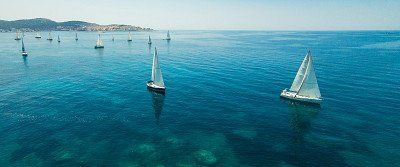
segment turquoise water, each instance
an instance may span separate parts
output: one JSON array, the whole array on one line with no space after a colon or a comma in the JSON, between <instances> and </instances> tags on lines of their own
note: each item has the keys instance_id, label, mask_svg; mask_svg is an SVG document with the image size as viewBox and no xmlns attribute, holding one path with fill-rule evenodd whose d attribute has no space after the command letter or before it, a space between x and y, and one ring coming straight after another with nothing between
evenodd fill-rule
<instances>
[{"instance_id":1,"label":"turquoise water","mask_svg":"<svg viewBox=\"0 0 400 167\"><path fill-rule=\"evenodd\" d=\"M172 42L163 41L166 31L132 33L134 42L127 43L127 32L103 33L105 50L93 49L97 37L95 32L78 32L79 42L74 40L75 32L53 32L53 36L60 35L61 43L46 41L47 33L43 32L40 40L34 39L35 33L26 33L25 42L29 56L24 60L20 53L21 43L13 40L15 33L0 33L0 166L216 166L400 166L400 76L400 31L288 32L238 31L172 31ZM324 103L319 107L293 103L279 98L280 90L289 87L304 56L310 48L314 57L314 63ZM153 50L147 44L148 35L152 35L153 43L152 47L157 46L159 59L167 89L165 96L149 92L146 88L146 82L150 79ZM111 35L115 35L116 41L111 42Z\"/></svg>"}]
</instances>

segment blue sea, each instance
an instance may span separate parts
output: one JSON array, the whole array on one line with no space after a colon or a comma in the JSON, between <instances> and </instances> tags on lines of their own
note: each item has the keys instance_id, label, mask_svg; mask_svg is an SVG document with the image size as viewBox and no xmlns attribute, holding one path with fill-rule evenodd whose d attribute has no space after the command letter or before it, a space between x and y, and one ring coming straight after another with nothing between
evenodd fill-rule
<instances>
[{"instance_id":1,"label":"blue sea","mask_svg":"<svg viewBox=\"0 0 400 167\"><path fill-rule=\"evenodd\" d=\"M282 167L301 166L400 166L400 31L179 31L171 31L172 41L161 40L166 37L166 31L132 32L133 42L127 43L128 32L107 32L102 34L105 48L101 50L94 50L98 32L78 32L79 41L75 41L75 32L52 32L53 37L60 35L61 43L47 41L47 32L41 32L43 39L34 39L35 33L25 33L24 41L29 56L24 60L21 55L21 41L14 41L15 33L0 33L0 166L84 166L93 167L102 166L193 167L202 166L223 167L278 166ZM311 50L321 93L324 99L321 106L306 105L281 99L278 94L285 88L289 88L302 61L308 50ZM166 87L165 95L153 93L147 90L146 83L150 79L153 48L157 48ZM153 40L152 47L147 44L149 34ZM113 34L116 41L111 40Z\"/></svg>"}]
</instances>

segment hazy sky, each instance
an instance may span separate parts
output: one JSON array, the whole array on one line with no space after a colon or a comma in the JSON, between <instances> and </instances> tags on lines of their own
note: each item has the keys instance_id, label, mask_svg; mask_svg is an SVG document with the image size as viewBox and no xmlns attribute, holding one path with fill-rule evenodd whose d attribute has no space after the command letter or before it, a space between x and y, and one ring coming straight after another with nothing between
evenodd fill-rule
<instances>
[{"instance_id":1,"label":"hazy sky","mask_svg":"<svg viewBox=\"0 0 400 167\"><path fill-rule=\"evenodd\" d=\"M263 30L349 30L382 29L400 29L400 0L286 0L174 0L54 0L0 0L0 19L7 20L42 17L51 19L57 21L80 20L102 24L118 23L119 24L128 24L159 29L195 29L199 30L218 29L240 29Z\"/></svg>"}]
</instances>

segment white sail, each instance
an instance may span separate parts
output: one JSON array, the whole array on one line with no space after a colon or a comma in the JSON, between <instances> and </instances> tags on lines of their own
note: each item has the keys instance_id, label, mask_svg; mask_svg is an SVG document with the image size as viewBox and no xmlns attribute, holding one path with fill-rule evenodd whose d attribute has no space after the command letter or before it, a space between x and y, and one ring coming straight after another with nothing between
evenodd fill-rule
<instances>
[{"instance_id":1,"label":"white sail","mask_svg":"<svg viewBox=\"0 0 400 167\"><path fill-rule=\"evenodd\" d=\"M291 86L290 91L297 92L298 92L301 86L301 84L304 78L306 72L307 66L309 59L310 52L308 53L307 54L302 62L302 63L299 69Z\"/></svg>"},{"instance_id":2,"label":"white sail","mask_svg":"<svg viewBox=\"0 0 400 167\"><path fill-rule=\"evenodd\" d=\"M151 80L153 81L154 85L161 86L159 87L164 87L164 83L160 67L158 61L158 57L157 50L155 47L155 51L153 59L152 71Z\"/></svg>"},{"instance_id":3,"label":"white sail","mask_svg":"<svg viewBox=\"0 0 400 167\"><path fill-rule=\"evenodd\" d=\"M307 67L304 78L298 92L298 95L314 98L321 98L321 96L318 85L316 76L313 65L311 54L309 52L308 56L308 60Z\"/></svg>"},{"instance_id":4,"label":"white sail","mask_svg":"<svg viewBox=\"0 0 400 167\"><path fill-rule=\"evenodd\" d=\"M129 33L128 40L132 40L132 37L130 31Z\"/></svg>"},{"instance_id":5,"label":"white sail","mask_svg":"<svg viewBox=\"0 0 400 167\"><path fill-rule=\"evenodd\" d=\"M100 37L100 34L98 34L98 39L96 45L98 46L102 46L103 44L103 43Z\"/></svg>"},{"instance_id":6,"label":"white sail","mask_svg":"<svg viewBox=\"0 0 400 167\"><path fill-rule=\"evenodd\" d=\"M25 52L25 48L23 38L22 39L22 52Z\"/></svg>"},{"instance_id":7,"label":"white sail","mask_svg":"<svg viewBox=\"0 0 400 167\"><path fill-rule=\"evenodd\" d=\"M167 33L167 38L165 39L170 40L171 39L170 36L169 30Z\"/></svg>"}]
</instances>

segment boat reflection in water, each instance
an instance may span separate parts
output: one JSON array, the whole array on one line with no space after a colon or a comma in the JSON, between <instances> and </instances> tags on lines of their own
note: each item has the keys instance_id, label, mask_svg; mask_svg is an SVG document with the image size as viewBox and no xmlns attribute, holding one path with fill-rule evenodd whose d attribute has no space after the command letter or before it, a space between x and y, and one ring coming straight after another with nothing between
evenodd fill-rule
<instances>
[{"instance_id":1,"label":"boat reflection in water","mask_svg":"<svg viewBox=\"0 0 400 167\"><path fill-rule=\"evenodd\" d=\"M163 108L165 96L166 95L162 92L158 92L150 90L148 90L151 95L152 99L152 104L155 116L157 126L158 125L159 125L160 118Z\"/></svg>"},{"instance_id":2,"label":"boat reflection in water","mask_svg":"<svg viewBox=\"0 0 400 167\"><path fill-rule=\"evenodd\" d=\"M290 121L290 126L294 133L293 134L293 142L299 144L303 143L305 135L311 130L312 126L312 122L317 116L321 109L322 108L318 105L311 105L305 104L300 102L288 101L289 105L289 111L291 116Z\"/></svg>"}]
</instances>

